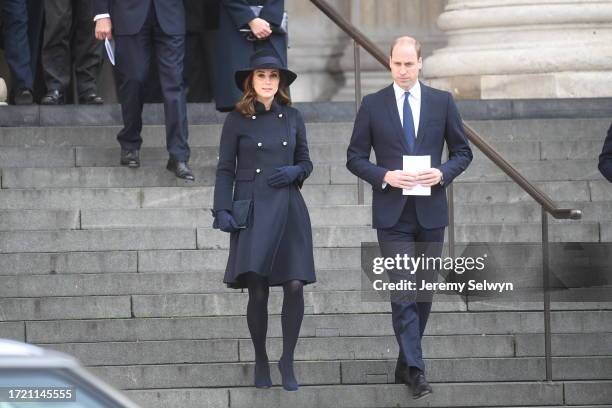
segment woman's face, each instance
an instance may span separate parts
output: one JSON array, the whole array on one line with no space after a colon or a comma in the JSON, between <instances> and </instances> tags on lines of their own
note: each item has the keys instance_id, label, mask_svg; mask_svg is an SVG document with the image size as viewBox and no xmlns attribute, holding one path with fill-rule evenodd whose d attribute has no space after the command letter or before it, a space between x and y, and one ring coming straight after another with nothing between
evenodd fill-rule
<instances>
[{"instance_id":1,"label":"woman's face","mask_svg":"<svg viewBox=\"0 0 612 408\"><path fill-rule=\"evenodd\" d=\"M279 87L280 79L280 72L276 69L256 69L253 74L253 87L258 97L265 99L273 98L277 92Z\"/></svg>"}]
</instances>

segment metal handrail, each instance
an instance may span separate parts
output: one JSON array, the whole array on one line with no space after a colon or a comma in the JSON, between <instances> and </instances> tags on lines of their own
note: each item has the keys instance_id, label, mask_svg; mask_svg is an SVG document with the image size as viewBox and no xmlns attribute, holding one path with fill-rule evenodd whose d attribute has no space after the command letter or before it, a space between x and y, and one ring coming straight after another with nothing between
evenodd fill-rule
<instances>
[{"instance_id":1,"label":"metal handrail","mask_svg":"<svg viewBox=\"0 0 612 408\"><path fill-rule=\"evenodd\" d=\"M568 219L577 220L582 218L582 211L575 209L559 208L552 199L528 180L506 160L470 126L463 122L466 135L469 140L540 205L542 210L542 243L544 324L546 381L552 381L551 312L550 295L548 213L557 219ZM316 7L326 15L354 41L355 103L357 110L361 99L360 65L359 46L363 48L389 71L388 57L364 34L348 21L325 0L310 0ZM454 225L454 201L453 184L448 186L449 212L449 254L454 257L455 242ZM358 179L358 204L364 204L363 180Z\"/></svg>"}]
</instances>

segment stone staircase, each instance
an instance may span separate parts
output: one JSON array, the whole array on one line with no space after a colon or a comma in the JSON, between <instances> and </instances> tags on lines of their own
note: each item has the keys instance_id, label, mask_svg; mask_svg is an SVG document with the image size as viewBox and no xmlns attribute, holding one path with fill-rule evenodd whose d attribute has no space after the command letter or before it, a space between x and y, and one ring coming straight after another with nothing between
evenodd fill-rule
<instances>
[{"instance_id":1,"label":"stone staircase","mask_svg":"<svg viewBox=\"0 0 612 408\"><path fill-rule=\"evenodd\" d=\"M366 187L366 205L357 205L357 181L345 168L346 146L351 134L352 104L299 104L306 119L314 172L302 190L312 217L318 283L305 287L306 314L296 354L300 391L289 394L277 386L265 391L251 387L253 354L245 318L247 294L227 289L221 282L226 259L227 236L210 228L216 149L223 117L206 105L190 105L192 164L198 178L195 183L180 182L162 167L166 157L160 106L147 106L142 168L135 170L117 167L118 107L0 108L0 165L0 335L68 352L145 407L309 407L383 408L417 406L468 407L612 406L612 302L552 303L553 382L545 382L542 303L500 303L454 298L435 303L424 341L427 370L435 391L432 397L415 403L404 386L392 384L397 347L392 330L388 303L361 301L360 244L376 238L370 226L370 191ZM610 120L587 102L509 103L505 102L461 102L460 108L467 121L530 179L560 204L584 210L583 221L551 221L552 241L612 242L612 187L598 174L596 161ZM540 241L540 207L476 151L472 166L455 184L457 242L536 243ZM270 296L269 355L275 361L281 354L280 306L283 294L275 289ZM537 253L517 250L507 257L518 256L525 271L538 265ZM273 381L279 383L278 371L273 367Z\"/></svg>"}]
</instances>

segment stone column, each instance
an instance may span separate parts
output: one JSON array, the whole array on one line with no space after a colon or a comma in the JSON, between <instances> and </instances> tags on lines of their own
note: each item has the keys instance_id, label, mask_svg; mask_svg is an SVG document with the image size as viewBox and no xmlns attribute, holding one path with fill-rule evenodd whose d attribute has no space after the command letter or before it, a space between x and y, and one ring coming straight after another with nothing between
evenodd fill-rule
<instances>
[{"instance_id":1,"label":"stone column","mask_svg":"<svg viewBox=\"0 0 612 408\"><path fill-rule=\"evenodd\" d=\"M291 87L292 101L317 101L328 100L337 92L339 85L343 83L343 75L339 61L349 40L336 25L309 1L305 0L286 0L285 4L289 17L289 37L288 62L289 68L293 70L298 74L298 78ZM350 0L331 0L330 3L342 14L350 14Z\"/></svg>"},{"instance_id":2,"label":"stone column","mask_svg":"<svg viewBox=\"0 0 612 408\"><path fill-rule=\"evenodd\" d=\"M612 0L449 0L445 10L438 20L438 25L448 35L448 46L435 51L424 63L424 76L431 85L452 91L459 98L493 99L502 98L571 98L612 96Z\"/></svg>"}]
</instances>

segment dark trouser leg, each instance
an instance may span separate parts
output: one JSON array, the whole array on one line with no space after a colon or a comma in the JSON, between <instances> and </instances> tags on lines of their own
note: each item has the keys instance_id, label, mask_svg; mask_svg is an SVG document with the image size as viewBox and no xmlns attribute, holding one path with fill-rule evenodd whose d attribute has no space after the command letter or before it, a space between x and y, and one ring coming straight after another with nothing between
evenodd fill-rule
<instances>
[{"instance_id":1,"label":"dark trouser leg","mask_svg":"<svg viewBox=\"0 0 612 408\"><path fill-rule=\"evenodd\" d=\"M58 90L65 94L70 82L71 72L71 60L70 39L72 27L72 0L45 0L44 4L45 8L45 24L42 50L41 55L45 82L47 90Z\"/></svg>"},{"instance_id":2,"label":"dark trouser leg","mask_svg":"<svg viewBox=\"0 0 612 408\"><path fill-rule=\"evenodd\" d=\"M269 362L266 350L266 341L268 322L268 307L269 287L267 279L253 272L246 273L246 279L249 295L249 299L247 307L247 321L255 353L255 376L254 381L256 387L270 387L271 383L269 366Z\"/></svg>"},{"instance_id":3,"label":"dark trouser leg","mask_svg":"<svg viewBox=\"0 0 612 408\"><path fill-rule=\"evenodd\" d=\"M283 350L282 356L279 362L279 366L282 376L283 388L290 390L297 390L298 384L293 369L294 353L300 330L303 318L304 312L303 282L296 280L292 280L283 285L284 294L282 312Z\"/></svg>"},{"instance_id":4,"label":"dark trouser leg","mask_svg":"<svg viewBox=\"0 0 612 408\"><path fill-rule=\"evenodd\" d=\"M116 65L115 70L118 83L118 95L121 106L124 127L118 134L117 139L123 149L130 150L140 149L142 142L141 134L142 126L142 113L144 101L144 91L151 58L151 41L149 29L146 22L140 33L128 36L115 36L115 51Z\"/></svg>"},{"instance_id":5,"label":"dark trouser leg","mask_svg":"<svg viewBox=\"0 0 612 408\"><path fill-rule=\"evenodd\" d=\"M188 162L190 154L190 149L188 143L188 127L187 116L186 93L183 80L183 65L185 45L185 35L166 35L156 22L154 30L154 40L160 80L164 102L164 106L167 148L170 156L173 160Z\"/></svg>"},{"instance_id":6,"label":"dark trouser leg","mask_svg":"<svg viewBox=\"0 0 612 408\"><path fill-rule=\"evenodd\" d=\"M411 367L425 371L421 346L421 341L431 309L431 298L426 294L414 292L392 295L391 301L393 326L399 348L398 368L403 369ZM441 256L442 245L444 234L444 228L429 230L421 228L416 217L413 200L409 199L398 223L393 228L377 230L378 239L383 257L395 257L396 253L412 256L423 254L427 257ZM421 280L428 272L412 274L407 271L389 271L389 282L397 282L403 279L414 281L418 288L421 284Z\"/></svg>"},{"instance_id":7,"label":"dark trouser leg","mask_svg":"<svg viewBox=\"0 0 612 408\"><path fill-rule=\"evenodd\" d=\"M28 35L28 14L26 0L3 0L2 5L3 32L5 51L5 57L10 70L12 78L13 92L17 89L24 88L32 89L33 85L33 73L31 67L31 56Z\"/></svg>"},{"instance_id":8,"label":"dark trouser leg","mask_svg":"<svg viewBox=\"0 0 612 408\"><path fill-rule=\"evenodd\" d=\"M93 21L92 15L94 15L93 6L93 0L78 0L74 2L75 8L74 12L75 16L75 28L72 41L74 53L74 58L78 93L79 97L83 97L93 93L97 93L97 78L102 62L102 55L104 43L96 40L94 35L95 25Z\"/></svg>"}]
</instances>

